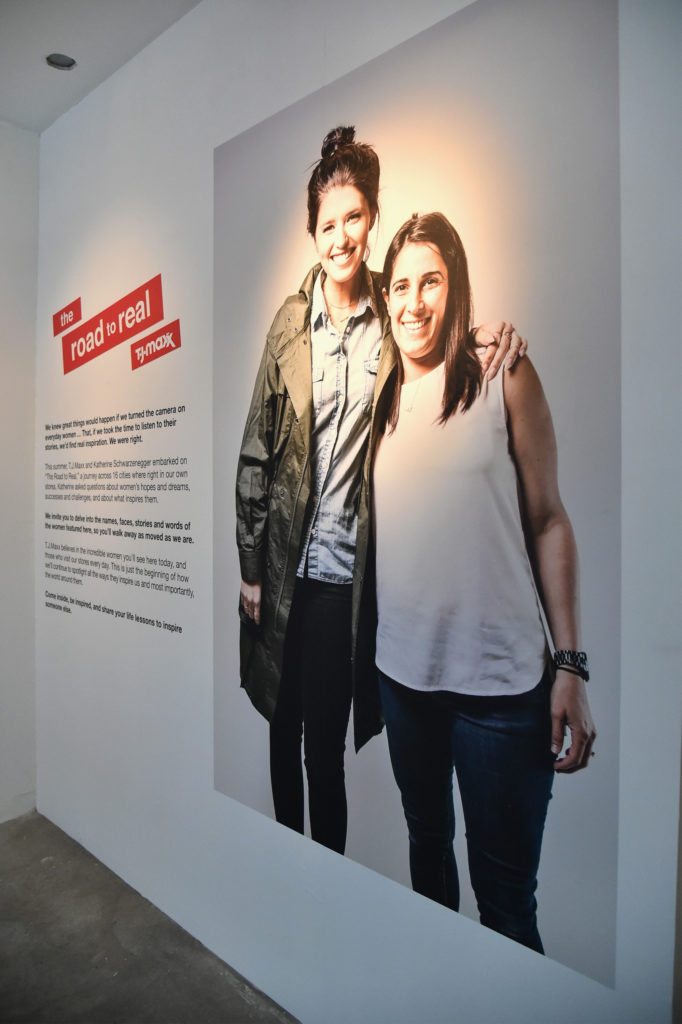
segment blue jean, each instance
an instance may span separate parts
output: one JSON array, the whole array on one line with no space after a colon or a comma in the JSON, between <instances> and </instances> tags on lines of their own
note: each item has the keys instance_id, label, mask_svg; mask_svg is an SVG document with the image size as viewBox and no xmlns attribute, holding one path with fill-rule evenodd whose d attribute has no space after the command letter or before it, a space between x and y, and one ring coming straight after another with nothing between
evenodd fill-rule
<instances>
[{"instance_id":1,"label":"blue jean","mask_svg":"<svg viewBox=\"0 0 682 1024\"><path fill-rule=\"evenodd\" d=\"M380 689L393 772L400 790L409 833L411 878L414 890L454 910L459 910L459 882L453 847L455 824L453 801L453 765L457 775L465 823L470 876L479 911L481 923L541 953L544 949L537 929L535 892L544 824L553 781L548 681L544 679L529 693L498 697L480 697L438 691L426 692L409 689L379 672Z\"/></svg>"}]
</instances>

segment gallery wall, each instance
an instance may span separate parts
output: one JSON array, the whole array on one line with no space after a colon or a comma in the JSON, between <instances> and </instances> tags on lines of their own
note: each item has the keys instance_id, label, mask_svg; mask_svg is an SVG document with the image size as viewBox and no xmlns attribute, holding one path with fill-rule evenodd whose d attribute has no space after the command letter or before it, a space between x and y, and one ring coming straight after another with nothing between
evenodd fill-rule
<instances>
[{"instance_id":1,"label":"gallery wall","mask_svg":"<svg viewBox=\"0 0 682 1024\"><path fill-rule=\"evenodd\" d=\"M657 171L666 142L654 127L672 120L671 58L660 60L660 43L670 44L677 16L674 3L620 3L623 294L640 300L623 299L623 642L618 931L615 990L541 957L415 896L406 888L291 833L214 789L212 464L213 154L215 147L458 10L460 3L431 0L395 15L394 3L226 4L207 0L42 135L40 157L41 187L36 351L36 651L39 809L207 945L304 1021L439 1021L500 1019L500 992L507 1020L558 1020L624 1020L634 1004L650 1019L664 1020L670 1004L679 756L679 698L662 644L674 645L669 608L677 587L669 566L675 535L665 516L655 518L638 481L672 460L667 433L658 431L672 384L642 373L643 340L655 316L675 324L665 282L673 237L656 234L673 184ZM160 275L163 315L144 323L154 361L136 361L134 336L107 350L95 340L99 320L125 325L130 296ZM91 357L65 373L65 353L78 353L53 326L53 315L78 299L92 326ZM645 906L634 898L655 841L656 869ZM638 741L642 721L661 739L646 755ZM174 324L173 344L158 349L159 326ZM643 240L651 269L642 292L639 265ZM651 421L637 414L643 395L653 410ZM125 495L156 500L127 509ZM642 701L642 679L656 680ZM642 132L647 138L647 159L639 156ZM658 342L665 353L671 337L663 331ZM161 491L162 481L190 489ZM645 799L656 782L657 801Z\"/></svg>"},{"instance_id":2,"label":"gallery wall","mask_svg":"<svg viewBox=\"0 0 682 1024\"><path fill-rule=\"evenodd\" d=\"M38 176L39 136L0 120L0 307L3 321L0 330L0 464L2 468L2 502L0 508L0 561L3 583L0 593L0 649L3 653L0 675L0 822L30 811L35 805L35 721L33 542L34 375L35 371L34 340L38 246Z\"/></svg>"}]
</instances>

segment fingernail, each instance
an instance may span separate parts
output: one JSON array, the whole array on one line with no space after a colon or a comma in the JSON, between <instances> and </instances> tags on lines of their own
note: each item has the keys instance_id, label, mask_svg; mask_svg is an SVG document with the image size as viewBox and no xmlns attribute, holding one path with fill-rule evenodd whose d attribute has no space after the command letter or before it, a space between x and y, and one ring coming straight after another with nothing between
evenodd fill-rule
<instances>
[{"instance_id":1,"label":"fingernail","mask_svg":"<svg viewBox=\"0 0 682 1024\"><path fill-rule=\"evenodd\" d=\"M552 754L556 755L555 756L559 754L561 748L558 746L554 744L552 744L551 749Z\"/></svg>"}]
</instances>

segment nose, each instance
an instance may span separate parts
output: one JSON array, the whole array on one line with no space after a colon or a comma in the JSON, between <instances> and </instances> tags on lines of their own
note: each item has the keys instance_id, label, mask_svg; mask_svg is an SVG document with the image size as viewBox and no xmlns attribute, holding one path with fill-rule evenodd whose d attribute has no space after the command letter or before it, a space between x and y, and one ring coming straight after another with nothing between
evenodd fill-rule
<instances>
[{"instance_id":1,"label":"nose","mask_svg":"<svg viewBox=\"0 0 682 1024\"><path fill-rule=\"evenodd\" d=\"M412 313L419 313L423 308L423 300L420 288L418 286L414 286L408 293L408 311Z\"/></svg>"},{"instance_id":2,"label":"nose","mask_svg":"<svg viewBox=\"0 0 682 1024\"><path fill-rule=\"evenodd\" d=\"M347 236L345 224L341 223L335 227L334 234L334 246L338 249L345 249L347 242Z\"/></svg>"}]
</instances>

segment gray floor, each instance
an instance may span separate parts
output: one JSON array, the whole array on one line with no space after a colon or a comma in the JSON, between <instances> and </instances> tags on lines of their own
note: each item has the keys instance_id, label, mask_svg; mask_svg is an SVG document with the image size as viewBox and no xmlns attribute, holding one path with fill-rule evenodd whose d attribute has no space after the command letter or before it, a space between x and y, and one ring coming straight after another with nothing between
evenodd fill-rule
<instances>
[{"instance_id":1,"label":"gray floor","mask_svg":"<svg viewBox=\"0 0 682 1024\"><path fill-rule=\"evenodd\" d=\"M34 813L0 825L0 1023L5 1024L203 1024L279 1024L296 1020L216 957L46 819Z\"/></svg>"}]
</instances>

